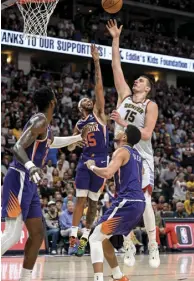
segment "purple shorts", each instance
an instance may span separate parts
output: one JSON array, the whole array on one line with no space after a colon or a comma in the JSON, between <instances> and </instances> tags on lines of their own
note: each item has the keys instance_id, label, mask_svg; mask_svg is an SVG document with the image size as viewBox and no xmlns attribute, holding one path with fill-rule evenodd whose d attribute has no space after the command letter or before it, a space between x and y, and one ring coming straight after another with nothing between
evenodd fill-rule
<instances>
[{"instance_id":1,"label":"purple shorts","mask_svg":"<svg viewBox=\"0 0 194 281\"><path fill-rule=\"evenodd\" d=\"M2 209L2 217L7 218L15 218L22 213L23 221L29 218L35 218L42 217L42 213L41 209L40 200L38 195L37 188L36 184L35 184L29 180L29 175L24 172L24 171L11 167L8 170L8 171L4 180L3 188Z\"/></svg>"},{"instance_id":2,"label":"purple shorts","mask_svg":"<svg viewBox=\"0 0 194 281\"><path fill-rule=\"evenodd\" d=\"M107 235L123 235L127 236L131 231L138 223L142 217L145 207L145 202L140 200L138 201L132 201L125 199L116 199L111 206L105 213L101 218L98 223L98 225L102 223L101 232Z\"/></svg>"},{"instance_id":3,"label":"purple shorts","mask_svg":"<svg viewBox=\"0 0 194 281\"><path fill-rule=\"evenodd\" d=\"M83 164L88 160L94 160L96 164L96 166L103 168L107 166L107 162L108 160L107 156L103 157L96 157L94 158L83 156L80 159L77 168L76 175L75 184L76 182L76 187L77 189L88 190L96 193L104 186L104 182L105 182L103 178L99 177L90 170L87 168L86 164Z\"/></svg>"}]
</instances>

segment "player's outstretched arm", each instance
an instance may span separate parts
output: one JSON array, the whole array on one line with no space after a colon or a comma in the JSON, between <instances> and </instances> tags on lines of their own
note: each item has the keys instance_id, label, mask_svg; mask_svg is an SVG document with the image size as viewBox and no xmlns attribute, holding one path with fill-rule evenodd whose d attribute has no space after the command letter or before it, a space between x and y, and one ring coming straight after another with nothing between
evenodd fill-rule
<instances>
[{"instance_id":1,"label":"player's outstretched arm","mask_svg":"<svg viewBox=\"0 0 194 281\"><path fill-rule=\"evenodd\" d=\"M92 170L97 176L108 179L112 178L117 171L118 171L121 166L126 164L130 157L130 153L126 153L126 149L122 148L121 148L117 150L116 150L110 163L106 168L100 168L95 165L95 161L93 160L89 160L86 162L84 163L87 165L88 169Z\"/></svg>"},{"instance_id":2,"label":"player's outstretched arm","mask_svg":"<svg viewBox=\"0 0 194 281\"><path fill-rule=\"evenodd\" d=\"M31 120L31 124L30 125L27 129L21 136L13 148L13 153L16 159L28 170L29 170L31 180L36 183L41 179L42 173L41 169L35 166L35 164L29 159L27 154L25 150L38 138L38 136L45 134L48 125L47 120L44 116L36 116Z\"/></svg>"},{"instance_id":3,"label":"player's outstretched arm","mask_svg":"<svg viewBox=\"0 0 194 281\"><path fill-rule=\"evenodd\" d=\"M73 136L67 137L60 137L55 141L58 141L59 142L58 144L59 146L61 141L61 145L63 141L63 146L58 147L56 147L56 142L54 144L56 148L64 147L64 146L68 146L68 150L71 151L72 151L77 147L75 146L84 147L87 142L87 136L90 129L91 124L89 124L85 126L84 127L81 132L79 130L76 124L76 127L75 125ZM52 143L52 147L50 148L54 147ZM58 140L61 139L63 140ZM55 138L53 139L55 140Z\"/></svg>"},{"instance_id":4,"label":"player's outstretched arm","mask_svg":"<svg viewBox=\"0 0 194 281\"><path fill-rule=\"evenodd\" d=\"M114 79L115 86L118 93L118 104L120 104L125 97L129 95L131 95L131 91L128 85L125 80L123 72L121 66L120 55L119 46L119 42L120 36L122 29L123 26L120 26L120 28L118 28L116 20L109 20L106 26L109 32L113 39L112 44L112 67L113 71Z\"/></svg>"},{"instance_id":5,"label":"player's outstretched arm","mask_svg":"<svg viewBox=\"0 0 194 281\"><path fill-rule=\"evenodd\" d=\"M97 48L93 43L91 46L91 54L94 62L95 70L95 92L96 100L94 108L94 111L99 115L104 115L104 113L105 103L103 86L102 77L100 64L99 53Z\"/></svg>"}]
</instances>

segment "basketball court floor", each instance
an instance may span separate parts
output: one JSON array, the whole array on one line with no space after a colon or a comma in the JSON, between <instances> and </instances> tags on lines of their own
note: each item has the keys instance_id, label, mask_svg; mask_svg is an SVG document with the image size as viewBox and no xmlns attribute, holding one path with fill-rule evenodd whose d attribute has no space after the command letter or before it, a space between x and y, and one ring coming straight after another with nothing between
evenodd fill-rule
<instances>
[{"instance_id":1,"label":"basketball court floor","mask_svg":"<svg viewBox=\"0 0 194 281\"><path fill-rule=\"evenodd\" d=\"M136 263L134 267L130 268L124 266L122 256L118 257L120 265L126 275L129 276L131 281L166 281L181 280L194 281L194 253L191 254L161 255L161 266L157 269L153 269L148 266L148 256L140 255L142 256L136 256ZM72 281L93 281L93 271L89 255L81 258L64 256L63 257L45 256L39 257L33 272L33 281ZM1 261L1 281L19 280L19 276L22 266L22 257L3 257ZM106 262L104 268L104 280L107 281L112 280L110 276L111 272Z\"/></svg>"}]
</instances>

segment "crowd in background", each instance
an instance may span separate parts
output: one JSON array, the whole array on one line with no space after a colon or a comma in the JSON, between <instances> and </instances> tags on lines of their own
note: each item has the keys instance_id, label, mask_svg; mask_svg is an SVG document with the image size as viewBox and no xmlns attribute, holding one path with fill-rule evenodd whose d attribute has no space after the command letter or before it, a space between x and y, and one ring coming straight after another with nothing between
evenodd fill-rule
<instances>
[{"instance_id":1,"label":"crowd in background","mask_svg":"<svg viewBox=\"0 0 194 281\"><path fill-rule=\"evenodd\" d=\"M194 98L189 88L175 88L159 80L156 84L156 90L153 98L159 106L159 116L152 138L154 151L155 173L155 189L153 195L153 202L159 234L163 234L162 218L166 215L182 218L194 216ZM42 85L46 84L51 86L55 91L58 103L51 125L54 136L67 136L72 135L73 129L80 116L77 106L80 99L86 96L94 98L94 84L88 69L81 72L72 72L70 65L65 66L59 81L54 80L49 72L44 72L38 78L33 70L28 76L22 70L18 70L14 64L2 64L2 72L1 95L2 99L1 110L2 117L1 146L2 161L1 166L2 184L12 157L12 148L21 135L23 126L36 111L32 97L34 91ZM60 238L63 237L62 241L68 247L68 238L72 221L72 217L75 201L75 182L76 166L81 152L79 148L70 153L66 148L61 149L51 149L48 155L47 164L43 169L44 176L38 188L42 209L46 224L48 237L51 241L51 253L56 254ZM104 211L109 207L114 199L115 193L114 181L107 182L104 192L101 196L99 201L95 224ZM112 111L116 107L117 95L115 88L104 88L106 104L105 112L108 117ZM140 244L143 244L146 233L142 223L134 232ZM110 156L113 151L113 137L114 125L113 121L108 121L108 125L110 141L109 150ZM80 235L85 227L86 220L87 204L79 228Z\"/></svg>"},{"instance_id":2,"label":"crowd in background","mask_svg":"<svg viewBox=\"0 0 194 281\"><path fill-rule=\"evenodd\" d=\"M194 39L189 30L192 26L181 28L179 33L179 24L174 22L174 19L165 17L165 19L162 14L156 18L150 15L146 17L129 18L123 15L117 17L119 24L124 24L124 28L121 37L120 43L121 47L130 49L175 56L190 58L194 58L194 46L192 40ZM84 16L78 9L73 21L73 19L64 19L64 16L58 14L57 7L48 25L48 36L85 42L95 41L95 43L105 45L111 45L112 41L106 29L106 22L110 19L110 15L104 12L98 13L99 14L92 13ZM13 7L3 11L2 16L2 28L8 30L23 31L23 19L21 14L17 7ZM184 4L187 8L190 1L184 0L178 1L174 0L164 1L164 2L170 4L174 7L177 6L173 4L179 3L181 8ZM157 5L162 4L163 1L153 0L155 1L143 0L143 2L149 2L152 4Z\"/></svg>"},{"instance_id":3,"label":"crowd in background","mask_svg":"<svg viewBox=\"0 0 194 281\"><path fill-rule=\"evenodd\" d=\"M194 10L194 5L193 1L187 0L137 0L138 2L146 4L150 4L156 6L161 6L166 8L175 9L183 11L193 12Z\"/></svg>"}]
</instances>

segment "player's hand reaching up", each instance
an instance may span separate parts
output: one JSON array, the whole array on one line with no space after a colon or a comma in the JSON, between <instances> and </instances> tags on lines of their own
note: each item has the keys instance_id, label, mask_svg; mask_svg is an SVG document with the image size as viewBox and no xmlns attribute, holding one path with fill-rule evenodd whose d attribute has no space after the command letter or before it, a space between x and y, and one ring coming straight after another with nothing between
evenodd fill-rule
<instances>
[{"instance_id":1,"label":"player's hand reaching up","mask_svg":"<svg viewBox=\"0 0 194 281\"><path fill-rule=\"evenodd\" d=\"M91 166L95 166L96 164L94 160L89 160L84 163L86 164L88 169L92 168L91 167Z\"/></svg>"},{"instance_id":2,"label":"player's hand reaching up","mask_svg":"<svg viewBox=\"0 0 194 281\"><path fill-rule=\"evenodd\" d=\"M118 29L117 22L115 19L113 21L112 19L108 21L106 26L111 36L114 38L120 37L121 32L123 27L123 25L121 25Z\"/></svg>"},{"instance_id":3,"label":"player's hand reaching up","mask_svg":"<svg viewBox=\"0 0 194 281\"><path fill-rule=\"evenodd\" d=\"M91 54L94 61L94 62L99 60L99 52L95 44L92 44L91 47Z\"/></svg>"},{"instance_id":4,"label":"player's hand reaching up","mask_svg":"<svg viewBox=\"0 0 194 281\"><path fill-rule=\"evenodd\" d=\"M30 180L36 184L38 184L41 180L43 176L43 173L41 169L35 166L29 169L29 174Z\"/></svg>"}]
</instances>

